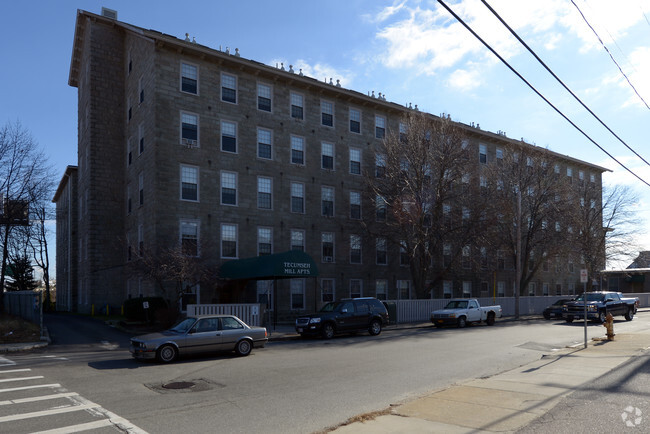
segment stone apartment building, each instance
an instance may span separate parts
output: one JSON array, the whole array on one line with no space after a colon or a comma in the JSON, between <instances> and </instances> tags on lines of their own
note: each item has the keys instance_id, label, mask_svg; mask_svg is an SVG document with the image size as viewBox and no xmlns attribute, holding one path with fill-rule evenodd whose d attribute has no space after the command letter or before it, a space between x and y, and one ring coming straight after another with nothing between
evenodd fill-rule
<instances>
[{"instance_id":1,"label":"stone apartment building","mask_svg":"<svg viewBox=\"0 0 650 434\"><path fill-rule=\"evenodd\" d=\"M54 198L57 208L57 272L59 309L86 312L93 306L118 306L129 297L156 295L156 286L132 265L144 254L181 245L219 269L224 262L298 249L308 253L318 266L318 278L298 279L266 280L253 281L237 286L231 282L189 286L190 298L202 303L267 301L266 294L275 293L273 305L285 315L313 309L326 300L353 296L374 296L384 299L412 298L409 269L399 264L399 247L382 245L364 234L361 217L376 213L374 199L364 195L364 173L375 169L376 149L387 130L398 130L400 118L411 109L394 103L302 75L301 71L269 66L241 57L240 53L217 50L183 39L120 22L114 17L79 11L77 17L68 85L78 88L78 162L67 169ZM453 282L432 291L432 296L485 295L486 288L498 285L498 295L512 295L512 271L493 284L491 274L466 286ZM478 159L492 159L502 147L521 146L523 142L465 125ZM540 277L536 293L569 293L580 275L577 269L574 274ZM562 157L564 171L579 173L600 189L603 168L572 158Z\"/></svg>"}]
</instances>

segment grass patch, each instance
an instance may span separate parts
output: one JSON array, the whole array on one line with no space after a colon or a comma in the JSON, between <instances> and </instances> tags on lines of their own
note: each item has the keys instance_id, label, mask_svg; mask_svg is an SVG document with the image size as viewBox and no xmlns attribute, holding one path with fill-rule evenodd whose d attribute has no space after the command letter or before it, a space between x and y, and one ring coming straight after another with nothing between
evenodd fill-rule
<instances>
[{"instance_id":1,"label":"grass patch","mask_svg":"<svg viewBox=\"0 0 650 434\"><path fill-rule=\"evenodd\" d=\"M0 317L0 344L36 342L40 341L40 327L33 323L25 320L19 317L3 313Z\"/></svg>"}]
</instances>

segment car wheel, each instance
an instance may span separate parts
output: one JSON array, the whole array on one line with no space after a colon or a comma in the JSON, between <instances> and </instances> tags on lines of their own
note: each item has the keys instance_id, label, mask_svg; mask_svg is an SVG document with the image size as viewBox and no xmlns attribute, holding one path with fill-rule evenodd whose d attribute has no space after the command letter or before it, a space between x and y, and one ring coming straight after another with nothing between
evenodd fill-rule
<instances>
[{"instance_id":1,"label":"car wheel","mask_svg":"<svg viewBox=\"0 0 650 434\"><path fill-rule=\"evenodd\" d=\"M604 323L606 320L606 316L607 314L605 310L600 310L602 311L599 311L597 322L602 323Z\"/></svg>"},{"instance_id":2,"label":"car wheel","mask_svg":"<svg viewBox=\"0 0 650 434\"><path fill-rule=\"evenodd\" d=\"M458 320L457 324L458 328L462 328L466 327L467 323L466 321L466 317L462 316L458 319Z\"/></svg>"},{"instance_id":3,"label":"car wheel","mask_svg":"<svg viewBox=\"0 0 650 434\"><path fill-rule=\"evenodd\" d=\"M250 340L246 339L242 339L242 340L238 342L235 348L235 351L237 355L242 356L247 356L251 353L252 349L252 343Z\"/></svg>"},{"instance_id":4,"label":"car wheel","mask_svg":"<svg viewBox=\"0 0 650 434\"><path fill-rule=\"evenodd\" d=\"M378 335L380 334L382 329L382 325L380 321L378 320L373 320L370 324L369 329L369 333L374 336Z\"/></svg>"},{"instance_id":5,"label":"car wheel","mask_svg":"<svg viewBox=\"0 0 650 434\"><path fill-rule=\"evenodd\" d=\"M625 315L625 319L628 321L630 321L633 319L634 315L634 310L633 308L629 308L626 313Z\"/></svg>"},{"instance_id":6,"label":"car wheel","mask_svg":"<svg viewBox=\"0 0 650 434\"><path fill-rule=\"evenodd\" d=\"M568 323L572 323L574 319L572 316L567 316L566 318L566 322Z\"/></svg>"},{"instance_id":7,"label":"car wheel","mask_svg":"<svg viewBox=\"0 0 650 434\"><path fill-rule=\"evenodd\" d=\"M327 339L331 339L334 335L335 331L333 325L330 323L328 323L323 326L322 334L323 338Z\"/></svg>"},{"instance_id":8,"label":"car wheel","mask_svg":"<svg viewBox=\"0 0 650 434\"><path fill-rule=\"evenodd\" d=\"M169 363L175 360L177 356L178 352L174 346L170 344L166 344L159 348L157 352L157 358L160 362L165 363Z\"/></svg>"},{"instance_id":9,"label":"car wheel","mask_svg":"<svg viewBox=\"0 0 650 434\"><path fill-rule=\"evenodd\" d=\"M486 322L488 326L491 326L495 324L495 316L493 313L489 313Z\"/></svg>"},{"instance_id":10,"label":"car wheel","mask_svg":"<svg viewBox=\"0 0 650 434\"><path fill-rule=\"evenodd\" d=\"M545 312L544 314L543 312L543 316L546 320L550 320L551 319L551 315L550 314Z\"/></svg>"}]
</instances>

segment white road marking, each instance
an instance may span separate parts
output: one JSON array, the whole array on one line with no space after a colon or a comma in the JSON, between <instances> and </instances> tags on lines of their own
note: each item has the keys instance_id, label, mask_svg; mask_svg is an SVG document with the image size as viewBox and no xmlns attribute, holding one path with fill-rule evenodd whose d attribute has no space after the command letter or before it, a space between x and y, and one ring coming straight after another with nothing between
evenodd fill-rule
<instances>
[{"instance_id":1,"label":"white road marking","mask_svg":"<svg viewBox=\"0 0 650 434\"><path fill-rule=\"evenodd\" d=\"M12 388L4 389L0 389L0 393L5 392L9 392L25 390L31 389L42 388L48 388L61 387L61 385L57 383L52 383L54 384L49 384L37 385L27 386Z\"/></svg>"},{"instance_id":2,"label":"white road marking","mask_svg":"<svg viewBox=\"0 0 650 434\"><path fill-rule=\"evenodd\" d=\"M103 420L75 425L54 429L32 433L33 434L63 434L80 432L95 429L106 427L114 425L108 418Z\"/></svg>"},{"instance_id":3,"label":"white road marking","mask_svg":"<svg viewBox=\"0 0 650 434\"><path fill-rule=\"evenodd\" d=\"M13 421L32 418L52 415L66 413L94 408L98 407L100 405L92 403L93 404L79 405L75 405L53 409L41 411L19 414L0 417L0 423L4 422Z\"/></svg>"},{"instance_id":4,"label":"white road marking","mask_svg":"<svg viewBox=\"0 0 650 434\"><path fill-rule=\"evenodd\" d=\"M22 381L26 380L41 379L45 377L41 376L33 376L31 377L23 377L7 379L0 379L0 383L16 381Z\"/></svg>"},{"instance_id":5,"label":"white road marking","mask_svg":"<svg viewBox=\"0 0 650 434\"><path fill-rule=\"evenodd\" d=\"M20 372L24 372L31 371L31 369L16 369L14 370L6 370L0 371L0 374L9 373Z\"/></svg>"},{"instance_id":6,"label":"white road marking","mask_svg":"<svg viewBox=\"0 0 650 434\"><path fill-rule=\"evenodd\" d=\"M17 364L14 361L7 359L3 357L0 357L0 366L8 366Z\"/></svg>"},{"instance_id":7,"label":"white road marking","mask_svg":"<svg viewBox=\"0 0 650 434\"><path fill-rule=\"evenodd\" d=\"M60 393L48 395L36 396L38 397L25 398L10 400L0 401L0 406L25 403L54 399L64 398L74 396L78 396L78 393L70 392L68 393Z\"/></svg>"}]
</instances>

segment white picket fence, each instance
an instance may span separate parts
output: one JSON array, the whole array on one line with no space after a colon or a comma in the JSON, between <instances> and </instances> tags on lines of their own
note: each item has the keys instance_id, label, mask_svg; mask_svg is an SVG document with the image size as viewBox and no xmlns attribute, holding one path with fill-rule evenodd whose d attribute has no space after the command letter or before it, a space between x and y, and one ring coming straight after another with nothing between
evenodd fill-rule
<instances>
[{"instance_id":1,"label":"white picket fence","mask_svg":"<svg viewBox=\"0 0 650 434\"><path fill-rule=\"evenodd\" d=\"M260 304L187 304L187 315L208 315L223 314L234 315L241 319L250 326L261 326L263 312Z\"/></svg>"}]
</instances>

